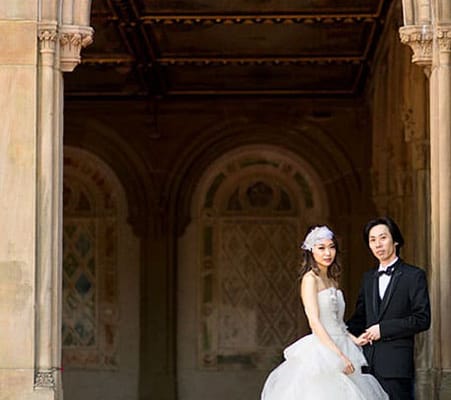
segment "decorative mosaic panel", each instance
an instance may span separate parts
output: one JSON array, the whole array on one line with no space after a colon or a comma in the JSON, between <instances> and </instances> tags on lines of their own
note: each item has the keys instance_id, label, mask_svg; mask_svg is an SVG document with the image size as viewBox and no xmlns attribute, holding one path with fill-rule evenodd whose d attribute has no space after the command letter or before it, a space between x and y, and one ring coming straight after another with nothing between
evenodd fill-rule
<instances>
[{"instance_id":1,"label":"decorative mosaic panel","mask_svg":"<svg viewBox=\"0 0 451 400\"><path fill-rule=\"evenodd\" d=\"M203 205L205 209L213 208L214 204L219 205L216 196L223 184L238 174L245 173L250 170L258 171L258 169L264 170L267 175L269 169L274 177L279 176L283 176L292 182L295 187L304 208L312 210L315 206L315 201L311 186L303 172L296 168L291 163L284 160L274 160L267 158L249 157L239 160L230 162L223 171L218 173L213 179L205 194ZM230 195L226 208L230 211L245 211L244 201L248 206L260 208L274 208L272 202L278 201L278 211L292 211L297 209L296 203L290 200L290 194L280 185L268 182L264 182L256 176L252 182L246 182L245 187L238 187Z\"/></svg>"},{"instance_id":2,"label":"decorative mosaic panel","mask_svg":"<svg viewBox=\"0 0 451 400\"><path fill-rule=\"evenodd\" d=\"M280 362L282 349L305 330L305 322L299 298L299 284L297 279L299 259L298 243L301 221L291 193L274 175L266 177L257 173L253 179L246 177L221 193L220 185L225 181L214 180L214 191L210 190L205 206L214 208L218 213L205 210L202 237L201 294L200 363L203 368L214 369L234 369L239 368L268 369ZM240 165L244 168L261 165L258 161L246 160ZM263 165L279 168L281 164L267 162ZM293 178L293 186L299 188L297 180ZM212 192L219 193L216 199L212 196Z\"/></svg>"},{"instance_id":3,"label":"decorative mosaic panel","mask_svg":"<svg viewBox=\"0 0 451 400\"><path fill-rule=\"evenodd\" d=\"M63 199L64 207L63 230L63 303L62 330L63 362L64 368L79 368L112 369L117 368L118 329L117 254L117 212L114 199L106 177L91 163L66 156Z\"/></svg>"},{"instance_id":4,"label":"decorative mosaic panel","mask_svg":"<svg viewBox=\"0 0 451 400\"><path fill-rule=\"evenodd\" d=\"M96 323L97 319L96 261L96 230L95 221L91 219L79 220L72 219L65 221L63 233L64 250L63 269L63 316L64 314L62 343L65 348L90 347L95 346L97 341Z\"/></svg>"},{"instance_id":5,"label":"decorative mosaic panel","mask_svg":"<svg viewBox=\"0 0 451 400\"><path fill-rule=\"evenodd\" d=\"M293 222L285 221L253 220L249 221L225 221L221 224L220 235L220 245L218 257L219 299L219 351L226 352L241 350L241 352L253 351L257 348L267 350L270 354L272 349L278 350L296 336L298 328L299 288L296 278L298 254L296 245L297 227Z\"/></svg>"},{"instance_id":6,"label":"decorative mosaic panel","mask_svg":"<svg viewBox=\"0 0 451 400\"><path fill-rule=\"evenodd\" d=\"M218 245L216 257L205 259L203 279L203 309L205 317L203 327L203 358L202 362L205 367L219 367L236 366L252 368L267 368L279 362L281 349L298 335L302 318L299 300L299 286L297 282L298 254L296 245L297 229L295 221L262 220L241 221L237 220L224 220L218 228ZM213 228L206 228L205 234L209 235Z\"/></svg>"}]
</instances>

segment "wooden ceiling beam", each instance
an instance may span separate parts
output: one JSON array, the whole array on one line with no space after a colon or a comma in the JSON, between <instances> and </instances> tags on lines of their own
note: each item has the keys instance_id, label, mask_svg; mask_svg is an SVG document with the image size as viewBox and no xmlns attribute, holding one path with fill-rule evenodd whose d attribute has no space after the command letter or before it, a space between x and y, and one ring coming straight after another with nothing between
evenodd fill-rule
<instances>
[{"instance_id":1,"label":"wooden ceiling beam","mask_svg":"<svg viewBox=\"0 0 451 400\"><path fill-rule=\"evenodd\" d=\"M259 57L166 57L158 58L157 62L164 66L173 65L181 66L186 65L196 65L200 66L217 65L269 65L306 64L360 64L365 62L365 58L361 56L356 56L352 57L346 56L329 56L307 57L290 57L268 56L263 56Z\"/></svg>"},{"instance_id":2,"label":"wooden ceiling beam","mask_svg":"<svg viewBox=\"0 0 451 400\"><path fill-rule=\"evenodd\" d=\"M178 97L187 96L205 97L220 96L307 96L330 97L340 97L347 96L351 97L355 95L354 89L332 90L324 90L320 89L316 90L286 89L260 89L238 90L232 89L228 90L216 89L212 90L178 89L170 89L167 93L168 96L174 96ZM145 92L124 92L108 91L104 90L100 91L90 91L69 92L64 95L68 98L75 99L94 99L96 100L100 98L111 99L147 99L149 95Z\"/></svg>"},{"instance_id":3,"label":"wooden ceiling beam","mask_svg":"<svg viewBox=\"0 0 451 400\"><path fill-rule=\"evenodd\" d=\"M284 89L266 89L236 90L232 89L228 90L202 90L185 89L181 90L169 90L167 95L174 96L247 96L260 96L264 95L273 96L347 96L351 96L355 94L352 89L346 90L312 90L290 89L282 90Z\"/></svg>"},{"instance_id":4,"label":"wooden ceiling beam","mask_svg":"<svg viewBox=\"0 0 451 400\"><path fill-rule=\"evenodd\" d=\"M129 51L136 60L136 71L143 86L150 96L160 96L164 94L166 90L166 83L164 75L161 71L159 65L156 61L156 52L152 44L153 41L149 37L147 30L143 27L140 21L139 9L136 4L135 0L107 0L107 3L119 28L123 42L125 43ZM86 63L96 63L94 57ZM107 60L99 60L98 64Z\"/></svg>"},{"instance_id":5,"label":"wooden ceiling beam","mask_svg":"<svg viewBox=\"0 0 451 400\"><path fill-rule=\"evenodd\" d=\"M187 25L192 24L201 24L205 25L210 24L308 24L321 23L325 24L336 23L349 23L376 22L379 17L377 14L261 14L239 15L218 14L212 15L192 14L194 15L176 14L170 14L160 15L156 14L154 15L144 15L139 18L145 24L183 24Z\"/></svg>"}]
</instances>

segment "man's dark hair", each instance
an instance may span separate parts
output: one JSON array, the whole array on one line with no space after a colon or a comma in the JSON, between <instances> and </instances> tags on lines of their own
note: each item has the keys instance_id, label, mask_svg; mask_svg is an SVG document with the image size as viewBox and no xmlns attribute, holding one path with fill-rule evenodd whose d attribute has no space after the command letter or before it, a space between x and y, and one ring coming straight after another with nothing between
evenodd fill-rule
<instances>
[{"instance_id":1,"label":"man's dark hair","mask_svg":"<svg viewBox=\"0 0 451 400\"><path fill-rule=\"evenodd\" d=\"M372 228L377 225L386 225L388 228L392 237L393 241L397 243L396 250L396 255L399 256L400 250L404 243L404 239L398 226L390 217L384 216L386 217L380 217L372 220L367 223L364 228L363 233L363 237L366 245L369 247L369 233Z\"/></svg>"}]
</instances>

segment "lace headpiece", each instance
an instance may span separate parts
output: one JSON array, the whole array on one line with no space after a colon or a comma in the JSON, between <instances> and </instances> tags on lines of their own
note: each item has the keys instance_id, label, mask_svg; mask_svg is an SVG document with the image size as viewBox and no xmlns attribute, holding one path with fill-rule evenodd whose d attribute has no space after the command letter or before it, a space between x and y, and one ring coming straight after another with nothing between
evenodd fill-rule
<instances>
[{"instance_id":1,"label":"lace headpiece","mask_svg":"<svg viewBox=\"0 0 451 400\"><path fill-rule=\"evenodd\" d=\"M319 241L327 239L333 239L334 235L332 231L326 226L318 226L320 227L316 227L309 232L304 241L301 247L302 249L312 251L314 245L318 243Z\"/></svg>"}]
</instances>

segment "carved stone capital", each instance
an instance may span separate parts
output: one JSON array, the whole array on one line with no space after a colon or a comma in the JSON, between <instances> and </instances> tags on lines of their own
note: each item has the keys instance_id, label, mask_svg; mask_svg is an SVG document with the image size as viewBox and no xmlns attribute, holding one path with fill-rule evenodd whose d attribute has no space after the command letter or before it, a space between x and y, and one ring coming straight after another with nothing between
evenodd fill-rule
<instances>
[{"instance_id":1,"label":"carved stone capital","mask_svg":"<svg viewBox=\"0 0 451 400\"><path fill-rule=\"evenodd\" d=\"M60 59L60 67L63 72L71 72L81 61L80 53L82 48L86 47L93 42L94 29L88 26L63 25L60 29L60 44L61 48Z\"/></svg>"},{"instance_id":2,"label":"carved stone capital","mask_svg":"<svg viewBox=\"0 0 451 400\"><path fill-rule=\"evenodd\" d=\"M40 48L40 53L46 53L50 52L54 54L58 35L56 23L40 23L38 30L38 36Z\"/></svg>"},{"instance_id":3,"label":"carved stone capital","mask_svg":"<svg viewBox=\"0 0 451 400\"><path fill-rule=\"evenodd\" d=\"M438 26L436 32L436 37L439 44L440 51L443 52L451 52L451 26Z\"/></svg>"},{"instance_id":4,"label":"carved stone capital","mask_svg":"<svg viewBox=\"0 0 451 400\"><path fill-rule=\"evenodd\" d=\"M432 55L433 33L432 25L425 25L417 26L416 24L411 26L404 26L399 29L400 37L402 43L408 45L413 51L412 62L424 66L428 66L432 64Z\"/></svg>"},{"instance_id":5,"label":"carved stone capital","mask_svg":"<svg viewBox=\"0 0 451 400\"><path fill-rule=\"evenodd\" d=\"M56 369L51 369L47 370L37 370L35 373L35 379L34 386L35 388L50 389L54 389L56 386Z\"/></svg>"}]
</instances>

